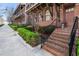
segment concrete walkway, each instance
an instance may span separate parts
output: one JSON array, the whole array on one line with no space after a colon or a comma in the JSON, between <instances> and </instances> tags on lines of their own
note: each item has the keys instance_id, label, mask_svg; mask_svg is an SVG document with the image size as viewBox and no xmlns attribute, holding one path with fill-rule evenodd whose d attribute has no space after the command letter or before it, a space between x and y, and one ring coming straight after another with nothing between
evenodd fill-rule
<instances>
[{"instance_id":1,"label":"concrete walkway","mask_svg":"<svg viewBox=\"0 0 79 59\"><path fill-rule=\"evenodd\" d=\"M3 25L5 26L0 27L0 57L1 55L4 56L50 56L51 54L47 52L42 49L40 49L40 45L36 47L31 47L30 45L26 44L24 40L16 33L18 32L16 32L11 28L7 25Z\"/></svg>"}]
</instances>

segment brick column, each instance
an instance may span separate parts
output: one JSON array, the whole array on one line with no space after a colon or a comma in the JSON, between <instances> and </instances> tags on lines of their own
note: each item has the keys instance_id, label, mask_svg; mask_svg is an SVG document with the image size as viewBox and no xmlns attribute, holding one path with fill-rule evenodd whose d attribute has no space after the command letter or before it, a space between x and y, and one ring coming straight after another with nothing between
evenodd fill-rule
<instances>
[{"instance_id":1,"label":"brick column","mask_svg":"<svg viewBox=\"0 0 79 59\"><path fill-rule=\"evenodd\" d=\"M57 10L56 9L57 7L55 2L53 5L53 20L56 20L55 26L57 27L58 26L57 15Z\"/></svg>"},{"instance_id":2,"label":"brick column","mask_svg":"<svg viewBox=\"0 0 79 59\"><path fill-rule=\"evenodd\" d=\"M79 4L77 4L79 3L75 4L75 16L79 16Z\"/></svg>"},{"instance_id":3,"label":"brick column","mask_svg":"<svg viewBox=\"0 0 79 59\"><path fill-rule=\"evenodd\" d=\"M46 21L45 12L45 7L42 12L43 20L44 21Z\"/></svg>"},{"instance_id":4,"label":"brick column","mask_svg":"<svg viewBox=\"0 0 79 59\"><path fill-rule=\"evenodd\" d=\"M65 14L65 9L63 3L60 7L60 19L62 23L66 23Z\"/></svg>"},{"instance_id":5,"label":"brick column","mask_svg":"<svg viewBox=\"0 0 79 59\"><path fill-rule=\"evenodd\" d=\"M57 17L56 6L55 2L53 5L53 19L56 19Z\"/></svg>"},{"instance_id":6,"label":"brick column","mask_svg":"<svg viewBox=\"0 0 79 59\"><path fill-rule=\"evenodd\" d=\"M79 3L75 4L75 11L74 9L75 14L74 15L79 17ZM79 20L78 23L78 32L76 33L79 33ZM79 37L79 34L78 35Z\"/></svg>"}]
</instances>

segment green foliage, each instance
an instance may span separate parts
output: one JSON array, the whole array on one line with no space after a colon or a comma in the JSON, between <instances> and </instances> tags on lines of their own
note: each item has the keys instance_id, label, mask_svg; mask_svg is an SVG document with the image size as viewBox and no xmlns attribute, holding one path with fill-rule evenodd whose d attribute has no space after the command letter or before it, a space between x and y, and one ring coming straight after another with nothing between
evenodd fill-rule
<instances>
[{"instance_id":1,"label":"green foliage","mask_svg":"<svg viewBox=\"0 0 79 59\"><path fill-rule=\"evenodd\" d=\"M29 27L25 27L25 29L32 31L34 31L32 29L34 28Z\"/></svg>"},{"instance_id":2,"label":"green foliage","mask_svg":"<svg viewBox=\"0 0 79 59\"><path fill-rule=\"evenodd\" d=\"M77 46L77 56L79 56L79 46Z\"/></svg>"},{"instance_id":3,"label":"green foliage","mask_svg":"<svg viewBox=\"0 0 79 59\"><path fill-rule=\"evenodd\" d=\"M17 30L17 27L19 27L15 24L9 24L9 26L15 30Z\"/></svg>"},{"instance_id":4,"label":"green foliage","mask_svg":"<svg viewBox=\"0 0 79 59\"><path fill-rule=\"evenodd\" d=\"M79 36L76 40L76 52L77 54L75 55L79 56Z\"/></svg>"},{"instance_id":5,"label":"green foliage","mask_svg":"<svg viewBox=\"0 0 79 59\"><path fill-rule=\"evenodd\" d=\"M13 24L9 24L9 26L15 30L17 30L19 28L24 28L28 30L32 31L32 28L25 26L27 25L24 25L20 24L22 25Z\"/></svg>"},{"instance_id":6,"label":"green foliage","mask_svg":"<svg viewBox=\"0 0 79 59\"><path fill-rule=\"evenodd\" d=\"M22 37L23 37L25 41L31 45L32 45L34 41L36 43L38 40L38 36L39 38L38 33L35 33L28 30L24 28L18 28L17 30Z\"/></svg>"},{"instance_id":7,"label":"green foliage","mask_svg":"<svg viewBox=\"0 0 79 59\"><path fill-rule=\"evenodd\" d=\"M39 32L49 34L51 33L55 30L55 26L52 25L42 28L39 29Z\"/></svg>"},{"instance_id":8,"label":"green foliage","mask_svg":"<svg viewBox=\"0 0 79 59\"><path fill-rule=\"evenodd\" d=\"M27 26L20 24L22 25L17 25L19 29L20 28L25 28Z\"/></svg>"},{"instance_id":9,"label":"green foliage","mask_svg":"<svg viewBox=\"0 0 79 59\"><path fill-rule=\"evenodd\" d=\"M38 37L39 39L38 33L32 32L32 28L28 27L27 27L24 25L11 24L9 24L10 27L17 31L18 31L20 36L23 37L24 40L31 45L34 46L38 43Z\"/></svg>"}]
</instances>

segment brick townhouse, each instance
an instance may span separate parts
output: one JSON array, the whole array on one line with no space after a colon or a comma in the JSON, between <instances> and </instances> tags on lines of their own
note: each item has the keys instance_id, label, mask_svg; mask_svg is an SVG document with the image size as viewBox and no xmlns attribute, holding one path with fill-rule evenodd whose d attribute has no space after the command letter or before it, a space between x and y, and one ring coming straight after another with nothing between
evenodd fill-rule
<instances>
[{"instance_id":1,"label":"brick townhouse","mask_svg":"<svg viewBox=\"0 0 79 59\"><path fill-rule=\"evenodd\" d=\"M33 25L31 26L39 25L41 27L48 26L50 24L55 25L57 27L53 33L49 36L48 41L45 42L42 48L51 53L54 55L60 56L64 55L68 55L68 51L69 47L68 47L70 35L74 21L75 16L79 16L79 4L75 3L48 3L50 4L44 3L25 3L27 4L22 5L24 4L19 4L17 8L14 13L14 17L16 14L16 16L14 19L15 24L17 21L18 25L19 23L22 24L23 24L23 20L24 22L26 21L25 25L26 24L28 24L26 23ZM17 15L18 14L19 14L21 15ZM21 14L19 13L23 13ZM77 32L78 33L78 29ZM78 36L78 34L76 35Z\"/></svg>"}]
</instances>

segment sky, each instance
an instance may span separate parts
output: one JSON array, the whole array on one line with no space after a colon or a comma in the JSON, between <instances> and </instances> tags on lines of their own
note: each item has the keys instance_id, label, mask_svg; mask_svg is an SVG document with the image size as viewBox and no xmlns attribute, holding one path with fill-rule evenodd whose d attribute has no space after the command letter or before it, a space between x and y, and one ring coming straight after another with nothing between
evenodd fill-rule
<instances>
[{"instance_id":1,"label":"sky","mask_svg":"<svg viewBox=\"0 0 79 59\"><path fill-rule=\"evenodd\" d=\"M6 20L6 17L8 17L6 16L8 14L4 13L4 9L8 8L9 9L13 8L15 10L18 4L18 3L0 3L0 16L2 16L2 18L4 18L4 20ZM3 16L2 15L3 15Z\"/></svg>"}]
</instances>

